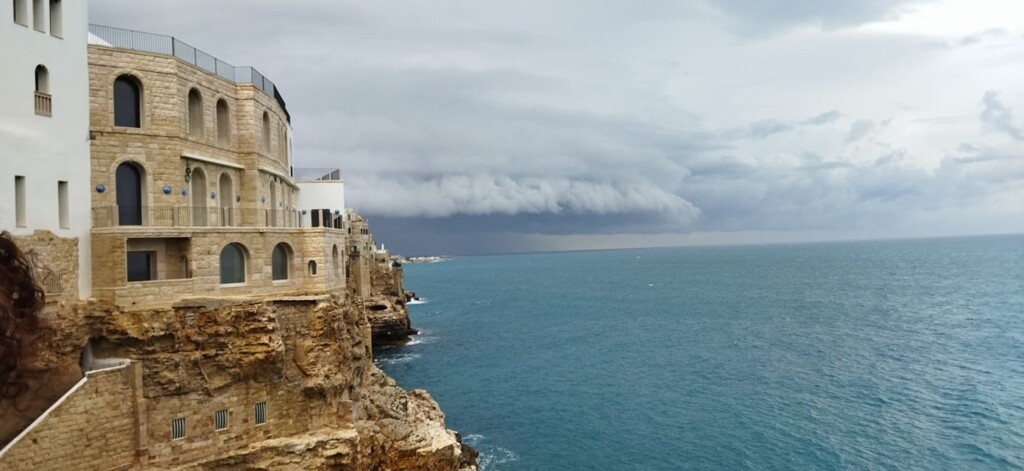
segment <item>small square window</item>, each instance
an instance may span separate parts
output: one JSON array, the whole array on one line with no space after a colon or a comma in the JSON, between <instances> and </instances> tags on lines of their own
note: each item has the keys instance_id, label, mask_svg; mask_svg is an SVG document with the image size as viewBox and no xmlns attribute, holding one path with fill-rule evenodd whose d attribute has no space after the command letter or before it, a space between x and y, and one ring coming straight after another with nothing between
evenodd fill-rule
<instances>
[{"instance_id":1,"label":"small square window","mask_svg":"<svg viewBox=\"0 0 1024 471\"><path fill-rule=\"evenodd\" d=\"M215 430L219 431L224 430L228 428L228 415L227 410L220 410L215 412Z\"/></svg>"},{"instance_id":2,"label":"small square window","mask_svg":"<svg viewBox=\"0 0 1024 471\"><path fill-rule=\"evenodd\" d=\"M185 418L176 418L172 420L172 440L184 439L185 435Z\"/></svg>"},{"instance_id":3,"label":"small square window","mask_svg":"<svg viewBox=\"0 0 1024 471\"><path fill-rule=\"evenodd\" d=\"M255 421L256 425L265 424L267 419L266 410L266 402L260 402L255 405Z\"/></svg>"}]
</instances>

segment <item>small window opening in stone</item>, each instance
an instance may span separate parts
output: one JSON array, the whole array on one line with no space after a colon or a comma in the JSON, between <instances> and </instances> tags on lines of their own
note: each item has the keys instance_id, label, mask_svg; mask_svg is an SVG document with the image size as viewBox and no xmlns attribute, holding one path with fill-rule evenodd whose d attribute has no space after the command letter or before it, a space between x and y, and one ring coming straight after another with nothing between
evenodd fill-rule
<instances>
[{"instance_id":1,"label":"small window opening in stone","mask_svg":"<svg viewBox=\"0 0 1024 471\"><path fill-rule=\"evenodd\" d=\"M227 410L220 410L215 412L215 430L219 431L224 430L228 428L228 417Z\"/></svg>"},{"instance_id":2,"label":"small window opening in stone","mask_svg":"<svg viewBox=\"0 0 1024 471\"><path fill-rule=\"evenodd\" d=\"M50 30L50 34L55 37L59 38L63 38L62 7L61 0L50 0L49 3Z\"/></svg>"},{"instance_id":3,"label":"small window opening in stone","mask_svg":"<svg viewBox=\"0 0 1024 471\"><path fill-rule=\"evenodd\" d=\"M192 88L188 94L188 114L189 136L199 138L203 137L203 119L202 98L198 90Z\"/></svg>"},{"instance_id":4,"label":"small window opening in stone","mask_svg":"<svg viewBox=\"0 0 1024 471\"><path fill-rule=\"evenodd\" d=\"M255 405L255 421L256 425L266 424L267 419L267 411L266 402L260 402Z\"/></svg>"},{"instance_id":5,"label":"small window opening in stone","mask_svg":"<svg viewBox=\"0 0 1024 471\"><path fill-rule=\"evenodd\" d=\"M316 276L317 272L317 266L315 261L311 260L310 260L308 264L309 268L309 275L312 276Z\"/></svg>"},{"instance_id":6,"label":"small window opening in stone","mask_svg":"<svg viewBox=\"0 0 1024 471\"><path fill-rule=\"evenodd\" d=\"M186 434L185 425L185 418L176 418L172 420L172 429L171 434L172 440L176 440L185 438Z\"/></svg>"},{"instance_id":7,"label":"small window opening in stone","mask_svg":"<svg viewBox=\"0 0 1024 471\"><path fill-rule=\"evenodd\" d=\"M265 111L262 117L262 138L263 150L265 153L269 153L271 139L270 132L271 131L270 124L269 114Z\"/></svg>"},{"instance_id":8,"label":"small window opening in stone","mask_svg":"<svg viewBox=\"0 0 1024 471\"><path fill-rule=\"evenodd\" d=\"M229 109L227 103L224 99L219 99L216 106L217 130L217 137L218 143L225 145L229 144L230 134Z\"/></svg>"},{"instance_id":9,"label":"small window opening in stone","mask_svg":"<svg viewBox=\"0 0 1024 471\"><path fill-rule=\"evenodd\" d=\"M70 227L69 220L68 182L64 181L58 181L58 204L59 228L66 229Z\"/></svg>"}]
</instances>

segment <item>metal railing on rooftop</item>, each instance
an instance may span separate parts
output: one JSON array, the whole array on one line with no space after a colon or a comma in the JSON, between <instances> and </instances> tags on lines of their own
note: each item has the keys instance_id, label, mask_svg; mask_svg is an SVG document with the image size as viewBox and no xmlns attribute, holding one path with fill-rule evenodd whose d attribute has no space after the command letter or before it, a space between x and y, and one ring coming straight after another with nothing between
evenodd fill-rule
<instances>
[{"instance_id":1,"label":"metal railing on rooftop","mask_svg":"<svg viewBox=\"0 0 1024 471\"><path fill-rule=\"evenodd\" d=\"M283 99L274 83L261 74L253 67L236 67L171 36L137 31L101 25L89 24L89 33L97 39L89 38L91 44L170 55L235 83L251 83L275 98L290 121L290 117Z\"/></svg>"},{"instance_id":2,"label":"metal railing on rooftop","mask_svg":"<svg viewBox=\"0 0 1024 471\"><path fill-rule=\"evenodd\" d=\"M292 168L293 179L303 181L341 181L343 178L343 174L341 170L337 168Z\"/></svg>"}]
</instances>

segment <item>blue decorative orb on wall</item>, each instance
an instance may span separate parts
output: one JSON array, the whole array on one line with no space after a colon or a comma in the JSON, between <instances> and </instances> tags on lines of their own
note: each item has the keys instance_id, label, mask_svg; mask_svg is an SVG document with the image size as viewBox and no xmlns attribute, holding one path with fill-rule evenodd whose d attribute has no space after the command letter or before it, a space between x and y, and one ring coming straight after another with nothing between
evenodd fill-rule
<instances>
[{"instance_id":1,"label":"blue decorative orb on wall","mask_svg":"<svg viewBox=\"0 0 1024 471\"><path fill-rule=\"evenodd\" d=\"M188 189L183 187L181 190L181 192L182 196L186 196L188 193Z\"/></svg>"},{"instance_id":2,"label":"blue decorative orb on wall","mask_svg":"<svg viewBox=\"0 0 1024 471\"><path fill-rule=\"evenodd\" d=\"M236 195L235 200L236 202L240 202L240 198L241 199L239 195Z\"/></svg>"},{"instance_id":3,"label":"blue decorative orb on wall","mask_svg":"<svg viewBox=\"0 0 1024 471\"><path fill-rule=\"evenodd\" d=\"M167 195L171 194L172 190L173 189L169 186L164 186L163 189L163 193Z\"/></svg>"},{"instance_id":4,"label":"blue decorative orb on wall","mask_svg":"<svg viewBox=\"0 0 1024 471\"><path fill-rule=\"evenodd\" d=\"M261 198L261 203L265 203L266 201L266 197L264 196L262 197Z\"/></svg>"},{"instance_id":5,"label":"blue decorative orb on wall","mask_svg":"<svg viewBox=\"0 0 1024 471\"><path fill-rule=\"evenodd\" d=\"M304 215L307 214L307 210L302 210L301 213L302 214Z\"/></svg>"},{"instance_id":6,"label":"blue decorative orb on wall","mask_svg":"<svg viewBox=\"0 0 1024 471\"><path fill-rule=\"evenodd\" d=\"M102 184L100 184L96 186L96 191L99 193L104 193L106 189L106 187Z\"/></svg>"},{"instance_id":7,"label":"blue decorative orb on wall","mask_svg":"<svg viewBox=\"0 0 1024 471\"><path fill-rule=\"evenodd\" d=\"M216 199L216 192L211 192L210 194L210 198L212 199Z\"/></svg>"}]
</instances>

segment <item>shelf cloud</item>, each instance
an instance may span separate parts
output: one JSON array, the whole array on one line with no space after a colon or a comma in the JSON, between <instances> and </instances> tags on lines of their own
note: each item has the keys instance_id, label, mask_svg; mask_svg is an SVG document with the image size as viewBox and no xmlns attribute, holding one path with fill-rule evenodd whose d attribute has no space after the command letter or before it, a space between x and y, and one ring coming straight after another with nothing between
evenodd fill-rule
<instances>
[{"instance_id":1,"label":"shelf cloud","mask_svg":"<svg viewBox=\"0 0 1024 471\"><path fill-rule=\"evenodd\" d=\"M1024 8L992 0L866 0L760 2L741 0L695 2L602 0L457 2L253 1L155 1L95 0L90 3L92 22L173 35L236 65L253 65L279 86L293 116L296 166L344 168L349 205L368 216L377 238L402 252L491 252L561 248L585 240L589 247L727 241L804 240L808 237L879 237L1024 231L1024 120L1014 111L1023 107Z\"/></svg>"}]
</instances>

